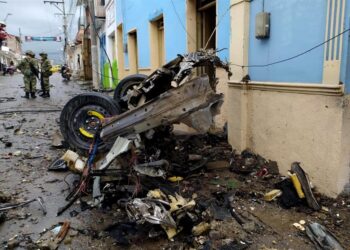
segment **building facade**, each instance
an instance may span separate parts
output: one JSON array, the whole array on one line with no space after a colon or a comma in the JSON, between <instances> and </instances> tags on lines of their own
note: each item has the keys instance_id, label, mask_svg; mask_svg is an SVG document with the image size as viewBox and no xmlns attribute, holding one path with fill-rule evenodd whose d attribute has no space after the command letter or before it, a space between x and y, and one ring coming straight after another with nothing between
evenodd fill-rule
<instances>
[{"instance_id":1,"label":"building facade","mask_svg":"<svg viewBox=\"0 0 350 250\"><path fill-rule=\"evenodd\" d=\"M230 0L171 0L167 1L159 0L148 0L147 2L140 0L115 0L116 10L116 21L117 29L116 36L117 52L118 72L119 80L130 74L143 74L148 75L160 66L173 59L179 54L196 51L203 48L222 49L218 54L222 60L229 60L230 31ZM218 92L227 94L227 74L222 70L218 70L217 75L220 80L217 88ZM220 115L216 117L216 127L221 128L224 126L227 120L227 102L225 101L222 107Z\"/></svg>"},{"instance_id":2,"label":"building facade","mask_svg":"<svg viewBox=\"0 0 350 250\"><path fill-rule=\"evenodd\" d=\"M119 79L118 70L117 58L116 45L117 47L116 40L116 26L115 17L116 11L115 4L114 0L110 0L105 3L106 18L105 27L105 35L103 36L104 42L104 48L101 48L101 53L108 55L108 57L105 56L102 70L103 74L103 84L105 89L111 89L115 88L117 84Z\"/></svg>"},{"instance_id":3,"label":"building facade","mask_svg":"<svg viewBox=\"0 0 350 250\"><path fill-rule=\"evenodd\" d=\"M350 167L349 147L350 143L350 112L349 108L350 74L350 48L349 37L350 3L344 0L302 1L256 0L252 1L230 0L118 0L102 1L94 0L95 6L103 5L104 9L95 10L95 18L90 18L88 3L86 10L87 22L90 28L85 30L85 36L91 47L88 54L92 61L92 77L99 80L105 88L112 88L124 77L131 74L149 74L157 68L180 54L204 48L226 49L217 53L222 58L230 61L233 74L229 81L222 72L217 72L221 81L217 89L225 94L225 101L221 118L221 123L228 121L228 129L229 141L236 150L243 150L249 148L267 158L278 161L280 172L285 175L294 160L300 162L319 191L331 196L335 196L344 191L349 193ZM97 25L101 39L94 43L92 24L93 20ZM94 58L98 58L98 67L94 68ZM104 11L105 18L97 18L102 14L97 11Z\"/></svg>"},{"instance_id":4,"label":"building facade","mask_svg":"<svg viewBox=\"0 0 350 250\"><path fill-rule=\"evenodd\" d=\"M281 173L286 173L294 161L300 162L319 191L331 196L335 196L342 192L349 192L350 168L350 115L349 102L350 78L349 31L350 5L348 1L342 0L309 1L295 0L285 1L271 0L267 1L259 0L248 2L231 0L231 27L230 60L232 64L233 77L229 82L228 101L228 124L229 140L233 147L239 150L250 148L263 156L278 161ZM268 16L270 29L269 36L262 39L256 36L261 20L260 15Z\"/></svg>"},{"instance_id":5,"label":"building facade","mask_svg":"<svg viewBox=\"0 0 350 250\"><path fill-rule=\"evenodd\" d=\"M174 0L170 1L154 0L145 1L139 0L116 0L117 48L119 70L121 79L127 75L136 73L149 74L158 67L175 58L178 54L182 54L188 52L192 52L204 47L211 48L227 49L220 52L219 54L222 59L229 59L229 40L230 38L228 30L230 25L230 17L227 10L230 4L229 0ZM217 22L222 23L215 29Z\"/></svg>"},{"instance_id":6,"label":"building facade","mask_svg":"<svg viewBox=\"0 0 350 250\"><path fill-rule=\"evenodd\" d=\"M21 58L22 50L21 41L20 37L14 35L8 34L7 33L6 40L2 41L2 45L0 51L0 61L1 65L10 65L11 60L15 65Z\"/></svg>"}]
</instances>

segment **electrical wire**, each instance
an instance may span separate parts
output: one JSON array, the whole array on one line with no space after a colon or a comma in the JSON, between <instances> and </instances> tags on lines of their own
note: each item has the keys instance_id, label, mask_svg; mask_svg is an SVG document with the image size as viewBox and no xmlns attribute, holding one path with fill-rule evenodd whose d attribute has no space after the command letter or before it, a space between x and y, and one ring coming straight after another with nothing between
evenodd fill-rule
<instances>
[{"instance_id":1,"label":"electrical wire","mask_svg":"<svg viewBox=\"0 0 350 250\"><path fill-rule=\"evenodd\" d=\"M242 0L242 1L234 3L235 4L231 4L221 16L218 21L218 22L213 31L208 39L207 43L205 44L204 49L206 49L209 44L209 43L214 35L218 27L223 19L227 14L232 7L242 3L245 2L251 2L254 0Z\"/></svg>"},{"instance_id":2,"label":"electrical wire","mask_svg":"<svg viewBox=\"0 0 350 250\"><path fill-rule=\"evenodd\" d=\"M204 47L204 49L206 49L215 33L218 27L223 19L227 14L232 7L242 3L245 2L251 2L254 0L243 0L241 1L240 1L230 5L229 7L219 19L219 20L213 31L209 37L207 42ZM178 12L177 11L174 3L173 0L170 0L174 11L177 17L180 24L184 30L193 42L196 43L196 41L188 31L182 21Z\"/></svg>"},{"instance_id":3,"label":"electrical wire","mask_svg":"<svg viewBox=\"0 0 350 250\"><path fill-rule=\"evenodd\" d=\"M170 0L172 4L172 6L177 17L179 21L179 22L184 30L193 42L196 43L196 41L187 30L180 17L178 12L177 11L174 3L173 0Z\"/></svg>"},{"instance_id":4,"label":"electrical wire","mask_svg":"<svg viewBox=\"0 0 350 250\"><path fill-rule=\"evenodd\" d=\"M232 63L228 63L231 65L243 68L263 67L267 67L273 65L282 63L288 61L292 60L308 53L314 50L319 47L323 46L323 45L328 43L338 37L349 31L350 31L350 27L342 32L330 38L323 42L316 45L311 48L304 51L300 53L285 59L280 60L270 63L265 64L247 65L241 65Z\"/></svg>"}]
</instances>

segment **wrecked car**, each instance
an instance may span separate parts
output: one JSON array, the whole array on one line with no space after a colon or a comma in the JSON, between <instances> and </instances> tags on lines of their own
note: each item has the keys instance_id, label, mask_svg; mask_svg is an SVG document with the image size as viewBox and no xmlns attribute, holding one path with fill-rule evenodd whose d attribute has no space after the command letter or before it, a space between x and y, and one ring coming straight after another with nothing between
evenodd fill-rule
<instances>
[{"instance_id":1,"label":"wrecked car","mask_svg":"<svg viewBox=\"0 0 350 250\"><path fill-rule=\"evenodd\" d=\"M216 94L217 79L214 72L217 67L225 69L230 74L228 64L222 62L213 50L203 51L180 55L147 77L140 75L129 76L120 82L113 98L99 93L85 93L72 98L65 106L61 114L60 121L61 132L65 140L72 149L87 157L86 158L70 153L72 159L65 159L71 170L81 173L81 178L79 183L67 198L68 204L59 209L58 215L62 213L92 185L91 192L96 206L101 205L106 197L111 197L115 200L126 201L125 205L130 216L138 217L137 214L146 209L151 209L150 217L144 218L148 221L162 221L154 218L157 214L167 218L164 227L173 229L167 231L168 235L173 235L176 225L163 206L171 206L171 197L176 196L176 190L169 191L167 185L162 185L162 181L171 176L188 174L204 166L208 160L200 156L189 156L190 152L162 150L166 148L177 148L176 141L171 139L172 125L176 123L183 123L201 132L207 132L212 125L214 116L219 113L223 98L223 94ZM163 200L158 199L130 201L128 197L133 197L160 187L165 194ZM196 76L201 67L207 74ZM158 179L155 183L152 179Z\"/></svg>"},{"instance_id":2,"label":"wrecked car","mask_svg":"<svg viewBox=\"0 0 350 250\"><path fill-rule=\"evenodd\" d=\"M98 144L99 151L105 151L111 147L118 136L127 136L144 133L150 138L152 130L160 126L167 126L177 123L182 122L200 131L206 131L211 124L213 115L217 114L224 95L214 93L217 82L215 75L215 67L222 67L230 73L228 64L224 63L216 55L216 51L210 50L208 51L200 51L183 55L179 55L174 59L148 76L138 74L129 76L121 81L115 91L113 99L106 95L98 93L84 93L73 98L64 106L60 118L60 128L65 140L72 149L84 154L88 151L98 129L100 128L101 139ZM205 67L207 74L202 76L193 77L199 67Z\"/></svg>"}]
</instances>

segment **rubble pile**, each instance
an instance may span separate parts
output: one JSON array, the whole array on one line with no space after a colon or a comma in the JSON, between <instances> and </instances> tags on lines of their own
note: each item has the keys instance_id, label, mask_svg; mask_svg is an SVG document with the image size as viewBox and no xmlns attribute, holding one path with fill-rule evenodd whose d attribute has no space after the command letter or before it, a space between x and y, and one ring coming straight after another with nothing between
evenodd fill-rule
<instances>
[{"instance_id":1,"label":"rubble pile","mask_svg":"<svg viewBox=\"0 0 350 250\"><path fill-rule=\"evenodd\" d=\"M290 176L281 176L278 172L277 162L269 161L247 149L240 154L232 150L228 144L224 134L186 135L176 135L170 131L162 134L161 140L145 141L145 146L141 152L135 152L131 146L130 151L126 151L109 167L107 173L96 172L99 164L94 165L95 170L91 170L92 173L99 173L95 177L99 178L99 195L94 195L95 182L91 180L84 192L93 195L86 197L79 197L79 203L85 205L89 209L99 207L112 213L118 210L118 219L105 228L105 233L100 237L112 237L117 245L134 245L141 239L157 240L181 243L183 247L187 247L199 249L254 249L255 237L260 236L278 236L278 232L271 228L268 223L260 218L257 212L257 207L272 206L279 209L294 207L312 215L326 212L309 205L305 197L300 198ZM301 237L305 240L311 233L304 228L312 228L313 219L292 224L299 233L297 237ZM126 171L117 168L121 163L130 168ZM296 199L295 203L286 206L288 200ZM146 162L156 163L145 165ZM80 173L84 177L84 170ZM334 235L334 242L338 243ZM283 184L288 181L288 185Z\"/></svg>"},{"instance_id":2,"label":"rubble pile","mask_svg":"<svg viewBox=\"0 0 350 250\"><path fill-rule=\"evenodd\" d=\"M223 68L230 75L229 65L218 58L215 50L201 51L180 55L148 76L144 77L130 76L120 82L117 89L128 86L124 92L115 92L114 98L100 93L82 93L71 98L63 108L59 119L47 116L37 121L29 115L15 123L15 115L5 116L9 119L0 128L5 133L0 135L0 146L4 148L0 160L5 166L1 173L9 180L0 184L11 196L0 194L0 224L7 227L5 238L0 245L8 248L47 249L71 248L76 249L111 249L114 245L146 249L315 249L349 249L350 207L349 197L340 197L335 200L324 198L313 188L302 163L294 162L287 173L280 173L277 162L268 160L248 149L238 152L231 148L224 133L214 134L214 116L218 114L224 95L216 93L217 80L215 73L217 68ZM182 123L196 130L199 134L191 134L174 130L174 124ZM196 76L197 67L207 67L208 75ZM47 128L46 120L52 123L51 129ZM52 142L48 143L50 129ZM29 113L34 110L21 110Z\"/></svg>"},{"instance_id":3,"label":"rubble pile","mask_svg":"<svg viewBox=\"0 0 350 250\"><path fill-rule=\"evenodd\" d=\"M306 195L306 191L296 189L291 176L298 164L294 164L290 174L285 176L279 174L277 163L266 159L247 149L240 153L235 152L228 143L225 134L182 134L167 128L161 135L150 140L145 140L141 151L131 147L113 162L107 170L98 171L106 156L102 154L97 156L83 194L78 197L63 215L68 217L81 219L94 211L103 211L110 219L96 218L103 227L99 230L89 228L75 228L74 222L65 221L70 225L62 228L64 221L49 228L45 229L39 238L32 238L28 235L15 235L2 243L9 248L23 247L28 248L56 249L63 244L68 246L81 237L86 237L97 240L110 241L119 246L140 246L139 242L144 242L144 249L150 249L156 246L161 248L230 249L264 249L264 241L266 246L273 246L278 249L308 244L311 249L329 240L329 247L340 247L339 238L344 246L349 245L344 229L349 225L345 217L350 205L350 199L345 197L336 201L322 196L313 190L312 192L320 207L316 208L309 205L305 197L300 199L298 191ZM67 151L61 158L53 161L49 166L50 173L72 171L84 179L84 171L81 167L82 162L86 169L89 158ZM283 238L280 227L274 226L274 220L285 220L286 227L293 232L290 242L277 240ZM0 194L0 208L18 209L9 207L12 198L5 194ZM99 177L99 196L94 196L94 180ZM12 219L6 217L7 210L0 213L0 223ZM73 194L81 182L69 182ZM74 162L69 160L69 156L73 156ZM126 171L117 167L127 167ZM16 204L21 206L27 201ZM35 209L41 207L34 204Z\"/></svg>"}]
</instances>

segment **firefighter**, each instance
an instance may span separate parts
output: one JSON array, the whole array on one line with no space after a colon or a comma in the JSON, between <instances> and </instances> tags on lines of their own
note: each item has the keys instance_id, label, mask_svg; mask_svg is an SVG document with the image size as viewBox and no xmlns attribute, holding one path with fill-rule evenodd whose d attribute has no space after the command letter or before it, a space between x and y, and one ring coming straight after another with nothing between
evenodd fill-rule
<instances>
[{"instance_id":1,"label":"firefighter","mask_svg":"<svg viewBox=\"0 0 350 250\"><path fill-rule=\"evenodd\" d=\"M29 50L25 52L26 57L22 60L21 60L17 67L25 77L23 77L25 89L25 95L21 97L29 99L29 95L31 95L31 98L36 98L35 91L36 93L36 86L38 74L39 73L38 68L38 64L36 60L35 59L35 54L30 50Z\"/></svg>"},{"instance_id":2,"label":"firefighter","mask_svg":"<svg viewBox=\"0 0 350 250\"><path fill-rule=\"evenodd\" d=\"M41 56L40 66L41 70L41 74L40 78L42 91L42 94L39 95L44 98L49 98L50 96L50 87L49 78L52 74L51 68L52 68L51 64L47 57L47 53L43 52L42 51L39 55Z\"/></svg>"}]
</instances>

